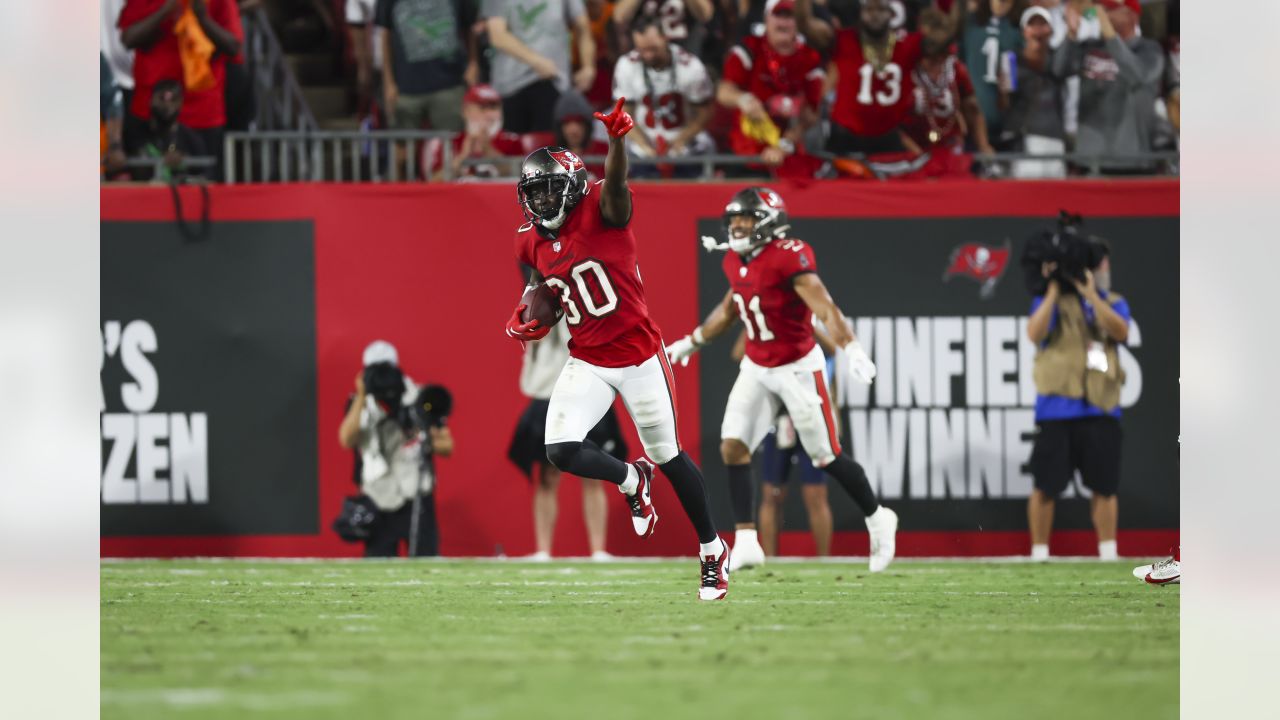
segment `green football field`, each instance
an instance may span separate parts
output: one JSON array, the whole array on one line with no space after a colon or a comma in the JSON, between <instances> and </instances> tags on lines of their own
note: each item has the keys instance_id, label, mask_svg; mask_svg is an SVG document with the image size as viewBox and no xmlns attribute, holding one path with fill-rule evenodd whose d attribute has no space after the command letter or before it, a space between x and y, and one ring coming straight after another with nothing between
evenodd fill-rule
<instances>
[{"instance_id":1,"label":"green football field","mask_svg":"<svg viewBox=\"0 0 1280 720\"><path fill-rule=\"evenodd\" d=\"M1130 576L1131 563L984 564L899 562L883 575L871 576L862 563L780 563L734 575L727 601L701 604L694 599L698 565L691 561L667 562L526 564L515 562L106 562L101 568L101 705L103 718L449 718L641 719L836 718L1174 718L1178 717L1179 587L1148 587Z\"/></svg>"}]
</instances>

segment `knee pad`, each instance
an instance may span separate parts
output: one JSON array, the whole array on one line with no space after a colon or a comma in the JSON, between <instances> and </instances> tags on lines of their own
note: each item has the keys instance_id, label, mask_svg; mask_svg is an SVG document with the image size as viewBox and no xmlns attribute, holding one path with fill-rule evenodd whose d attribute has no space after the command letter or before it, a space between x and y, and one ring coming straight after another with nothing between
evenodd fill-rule
<instances>
[{"instance_id":1,"label":"knee pad","mask_svg":"<svg viewBox=\"0 0 1280 720\"><path fill-rule=\"evenodd\" d=\"M646 453L653 462L658 465L663 465L679 456L679 451L677 445L672 443L662 443L653 445L646 445L645 448Z\"/></svg>"},{"instance_id":2,"label":"knee pad","mask_svg":"<svg viewBox=\"0 0 1280 720\"><path fill-rule=\"evenodd\" d=\"M548 461L561 470L565 470L569 465L582 447L582 442L564 442L552 444L546 446L546 454Z\"/></svg>"},{"instance_id":3,"label":"knee pad","mask_svg":"<svg viewBox=\"0 0 1280 720\"><path fill-rule=\"evenodd\" d=\"M656 426L665 421L670 407L668 398L664 396L652 395L646 395L631 402L629 407L633 420L638 428Z\"/></svg>"}]
</instances>

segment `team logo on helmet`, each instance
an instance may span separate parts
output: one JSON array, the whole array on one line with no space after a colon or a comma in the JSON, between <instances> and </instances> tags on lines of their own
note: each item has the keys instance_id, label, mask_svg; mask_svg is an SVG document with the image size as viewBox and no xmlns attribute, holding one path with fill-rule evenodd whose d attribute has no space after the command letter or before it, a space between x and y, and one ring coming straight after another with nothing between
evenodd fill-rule
<instances>
[{"instance_id":1,"label":"team logo on helmet","mask_svg":"<svg viewBox=\"0 0 1280 720\"><path fill-rule=\"evenodd\" d=\"M785 205L782 199L777 193L770 189L766 188L762 188L756 191L762 202L772 208L779 209L785 209Z\"/></svg>"},{"instance_id":2,"label":"team logo on helmet","mask_svg":"<svg viewBox=\"0 0 1280 720\"><path fill-rule=\"evenodd\" d=\"M944 281L958 275L970 278L980 284L980 298L989 299L994 293L996 285L1006 270L1011 252L1010 244L1007 239L1003 248L990 247L979 243L966 243L954 249L943 277Z\"/></svg>"},{"instance_id":3,"label":"team logo on helmet","mask_svg":"<svg viewBox=\"0 0 1280 720\"><path fill-rule=\"evenodd\" d=\"M565 150L549 152L550 156L570 173L575 172L584 167L584 164L578 156L570 150Z\"/></svg>"}]
</instances>

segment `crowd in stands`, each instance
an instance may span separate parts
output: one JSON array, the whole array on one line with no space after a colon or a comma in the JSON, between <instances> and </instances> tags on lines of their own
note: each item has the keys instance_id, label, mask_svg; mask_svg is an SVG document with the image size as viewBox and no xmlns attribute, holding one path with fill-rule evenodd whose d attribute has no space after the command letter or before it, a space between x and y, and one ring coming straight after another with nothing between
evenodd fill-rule
<instances>
[{"instance_id":1,"label":"crowd in stands","mask_svg":"<svg viewBox=\"0 0 1280 720\"><path fill-rule=\"evenodd\" d=\"M367 126L452 131L451 154L440 139L423 145L420 172L433 179L509 174L509 160L545 143L559 142L587 157L602 154L602 129L590 116L622 96L638 124L627 140L635 176L696 177L703 168L679 159L731 154L744 160L716 165L727 176L802 177L933 177L979 173L1056 178L1088 170L1110 174L1148 174L1172 169L1149 153L1177 149L1179 126L1179 0L484 0L298 0L318 13L345 18L342 57L354 67L354 95ZM231 79L243 41L236 0L103 0L103 66L122 98L107 97L111 83L104 79L103 120L104 167L110 172L126 156L181 151L156 115L151 92L160 80L178 80L186 94L176 119L191 144L217 149L236 105ZM194 87L183 24L208 43L207 86Z\"/></svg>"}]
</instances>

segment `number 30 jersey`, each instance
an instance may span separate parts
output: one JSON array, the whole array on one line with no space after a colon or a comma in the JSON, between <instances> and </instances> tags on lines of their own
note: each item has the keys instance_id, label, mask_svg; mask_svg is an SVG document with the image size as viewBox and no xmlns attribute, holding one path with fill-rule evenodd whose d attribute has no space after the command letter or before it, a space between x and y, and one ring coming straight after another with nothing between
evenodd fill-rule
<instances>
[{"instance_id":1,"label":"number 30 jersey","mask_svg":"<svg viewBox=\"0 0 1280 720\"><path fill-rule=\"evenodd\" d=\"M747 260L734 251L726 252L723 268L731 287L732 294L731 303L745 325L747 336L745 351L751 361L763 367L776 367L794 362L806 356L814 346L812 312L794 288L793 281L800 274L816 272L816 262L812 247L800 240L785 238L772 241Z\"/></svg>"},{"instance_id":2,"label":"number 30 jersey","mask_svg":"<svg viewBox=\"0 0 1280 720\"><path fill-rule=\"evenodd\" d=\"M649 317L637 259L635 237L629 226L618 228L606 224L599 211L603 180L588 186L588 192L570 213L555 237L545 235L531 223L521 226L515 237L517 259L536 269L548 285L558 288L570 333L569 350L571 356L600 367L623 367L639 365L663 350L659 328Z\"/></svg>"}]
</instances>

